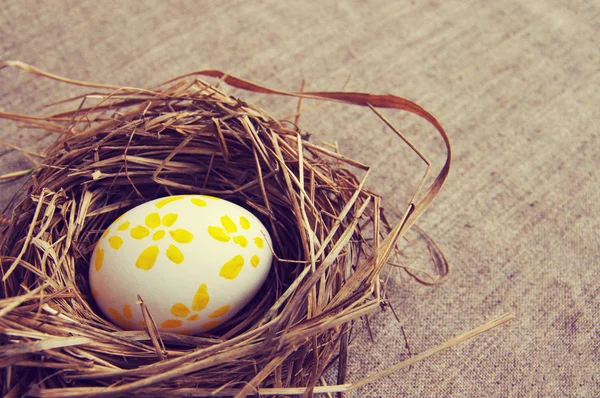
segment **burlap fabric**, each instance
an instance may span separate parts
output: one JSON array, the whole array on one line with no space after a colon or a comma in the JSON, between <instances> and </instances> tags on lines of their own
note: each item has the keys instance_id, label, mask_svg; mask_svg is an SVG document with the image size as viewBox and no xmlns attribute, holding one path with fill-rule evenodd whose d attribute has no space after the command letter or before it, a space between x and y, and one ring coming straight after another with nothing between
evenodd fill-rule
<instances>
[{"instance_id":1,"label":"burlap fabric","mask_svg":"<svg viewBox=\"0 0 600 398\"><path fill-rule=\"evenodd\" d=\"M444 251L454 271L446 283L434 288L418 285L399 272L393 273L387 288L400 318L399 324L388 310L370 320L374 341L363 330L352 348L350 380L356 380L407 358L404 333L412 353L418 353L508 310L516 313L516 321L353 393L357 397L600 396L600 288L599 263L600 195L598 122L600 115L600 5L590 1L463 1L431 2L361 1L249 2L133 1L129 2L81 1L48 2L4 0L0 7L0 60L18 59L54 73L82 80L144 87L193 70L218 69L280 89L296 90L306 78L307 89L365 91L397 94L416 101L437 116L451 136L455 159L447 186L420 223ZM314 140L337 140L342 151L375 167L370 187L384 195L389 213L399 214L424 169L421 163L367 111L326 104L302 116L302 121L315 133ZM1 71L0 109L31 114L41 104L81 91L11 70ZM418 122L390 113L390 117L435 161L441 159L440 143ZM2 121L0 139L35 150L40 149L47 138ZM19 153L4 147L0 160L1 174L31 166ZM270 98L258 103L281 116L292 112L296 104ZM5 205L23 182L13 182L0 189L0 203Z\"/></svg>"}]
</instances>

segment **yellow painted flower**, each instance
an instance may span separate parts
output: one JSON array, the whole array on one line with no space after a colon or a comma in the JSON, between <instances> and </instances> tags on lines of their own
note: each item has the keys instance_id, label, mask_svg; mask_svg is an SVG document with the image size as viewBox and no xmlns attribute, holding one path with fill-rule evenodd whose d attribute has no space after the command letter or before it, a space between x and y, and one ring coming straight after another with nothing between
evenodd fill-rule
<instances>
[{"instance_id":1,"label":"yellow painted flower","mask_svg":"<svg viewBox=\"0 0 600 398\"><path fill-rule=\"evenodd\" d=\"M226 215L220 218L221 226L209 226L208 231L209 235L219 242L232 242L246 249L249 242L247 237L239 233L238 225L228 216ZM241 255L235 255L222 266L219 275L224 278L229 279L235 279L241 271L245 263L245 258ZM249 230L251 226L249 221L245 216L240 216L239 221L239 225L242 230ZM257 248L264 248L264 241L262 237L256 237L252 240ZM260 259L256 254L251 257L250 261L251 265L255 268L259 265Z\"/></svg>"},{"instance_id":2,"label":"yellow painted flower","mask_svg":"<svg viewBox=\"0 0 600 398\"><path fill-rule=\"evenodd\" d=\"M133 314L131 308L129 304L125 304L121 311L111 307L108 308L108 312L113 319L124 328L128 329L132 329L134 326L133 318Z\"/></svg>"},{"instance_id":3,"label":"yellow painted flower","mask_svg":"<svg viewBox=\"0 0 600 398\"><path fill-rule=\"evenodd\" d=\"M161 217L157 211L147 215L144 221L144 225L138 225L130 229L129 233L132 238L138 240L143 240L150 237L152 241L157 242L165 238L167 231L174 242L182 244L190 243L194 237L192 233L185 229L177 228L171 228L176 222L178 218L178 214L174 213L169 213ZM149 270L153 267L160 252L158 245L151 244L143 250L136 261L136 267L145 270ZM174 244L170 244L166 251L166 254L169 260L176 264L181 264L184 260L184 256L180 249ZM113 236L108 239L109 244L113 249L117 250L123 245L123 239L119 236ZM131 225L127 220L118 226L116 230L123 231L129 229Z\"/></svg>"},{"instance_id":4,"label":"yellow painted flower","mask_svg":"<svg viewBox=\"0 0 600 398\"><path fill-rule=\"evenodd\" d=\"M236 234L238 231L238 227L229 216L226 215L221 217L220 222L221 220L222 227L210 226L208 228L208 233L215 239L222 242L228 242L233 239L233 242L239 245L244 248L247 246L248 242L247 238L245 236ZM240 219L240 224L242 228L246 230L250 228L250 223L245 217L241 216Z\"/></svg>"},{"instance_id":5,"label":"yellow painted flower","mask_svg":"<svg viewBox=\"0 0 600 398\"><path fill-rule=\"evenodd\" d=\"M173 316L180 319L167 319L160 324L160 327L166 329L174 329L183 326L185 321L196 321L200 319L199 313L205 309L210 300L208 289L206 284L201 284L195 294L189 307L182 302L178 302L171 307L170 311ZM201 325L204 329L210 329L220 324L222 322L218 319L229 312L231 305L225 305L212 312L208 317L211 320ZM183 331L178 332L182 333Z\"/></svg>"}]
</instances>

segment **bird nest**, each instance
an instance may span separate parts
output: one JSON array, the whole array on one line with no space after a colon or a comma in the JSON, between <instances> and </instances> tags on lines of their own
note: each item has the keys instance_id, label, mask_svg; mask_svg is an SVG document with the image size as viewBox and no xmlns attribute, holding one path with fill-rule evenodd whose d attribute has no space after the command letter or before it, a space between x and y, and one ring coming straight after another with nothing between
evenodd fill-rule
<instances>
[{"instance_id":1,"label":"bird nest","mask_svg":"<svg viewBox=\"0 0 600 398\"><path fill-rule=\"evenodd\" d=\"M345 377L350 332L356 320L379 310L385 302L380 273L402 237L436 196L448 173L450 156L448 140L442 128L432 116L414 103L395 96L352 93L282 93L211 70L181 77L152 89L124 88L73 81L45 73L15 61L11 65L61 81L95 88L75 109L43 118L5 113L1 116L57 133L59 138L46 152L43 162L32 171L22 197L5 218L1 244L2 284L0 305L1 379L5 394L53 397L106 396L206 396L289 395L350 390ZM273 267L261 292L234 318L208 333L195 336L160 332L149 316L145 331L124 331L102 317L92 298L86 276L93 248L107 226L128 209L155 198L185 193L206 194L221 197L245 207L259 217L272 236ZM447 162L428 189L419 190L396 225L386 223L379 196L364 188L369 168L327 147L312 144L295 123L273 118L264 111L197 78L203 74L238 88L265 94L275 94L332 101L375 108L393 108L418 114L436 127L448 147ZM336 388L324 386L323 375L330 368L337 370ZM144 314L151 315L141 296L138 304Z\"/></svg>"}]
</instances>

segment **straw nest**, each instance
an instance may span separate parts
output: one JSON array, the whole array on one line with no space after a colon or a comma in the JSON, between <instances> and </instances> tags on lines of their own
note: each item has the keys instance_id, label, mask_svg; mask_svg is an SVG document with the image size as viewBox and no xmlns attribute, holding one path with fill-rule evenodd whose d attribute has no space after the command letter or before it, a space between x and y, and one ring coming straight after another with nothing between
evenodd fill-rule
<instances>
[{"instance_id":1,"label":"straw nest","mask_svg":"<svg viewBox=\"0 0 600 398\"><path fill-rule=\"evenodd\" d=\"M413 103L397 97L350 93L280 93L212 70L179 78L153 89L133 89L77 82L47 74L17 61L9 65L69 83L90 86L97 89L71 111L41 118L5 113L1 116L58 133L58 139L29 177L24 197L5 218L1 245L2 285L0 307L1 364L3 392L48 397L103 396L225 396L310 394L314 391L346 391L352 387L345 379L350 332L354 321L378 310L385 302L379 275L399 240L436 196L448 172L450 156L432 185L416 194L398 225L387 224L379 197L363 187L369 168L330 149L312 144L294 123L276 120L257 107L233 97L195 77L200 74L219 78L232 86L256 92L335 101L364 106L396 108L418 114L434 124L448 145L443 129L432 116ZM241 313L208 335L192 336L158 332L151 321L145 331L123 331L103 318L93 304L86 278L91 251L105 228L126 210L154 198L183 193L216 195L244 206L258 216L271 232L275 257L272 270L260 294ZM337 367L337 389L324 387L323 373L332 366ZM142 298L138 304L147 312Z\"/></svg>"}]
</instances>

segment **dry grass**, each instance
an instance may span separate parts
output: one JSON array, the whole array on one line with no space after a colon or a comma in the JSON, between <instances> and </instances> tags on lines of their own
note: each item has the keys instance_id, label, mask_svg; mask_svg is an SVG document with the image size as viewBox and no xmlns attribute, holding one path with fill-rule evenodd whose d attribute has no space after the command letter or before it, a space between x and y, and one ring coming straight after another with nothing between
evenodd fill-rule
<instances>
[{"instance_id":1,"label":"dry grass","mask_svg":"<svg viewBox=\"0 0 600 398\"><path fill-rule=\"evenodd\" d=\"M1 117L58 134L58 139L31 173L23 200L13 204L12 215L6 215L1 244L2 282L0 306L0 383L6 396L24 394L45 397L116 396L216 396L285 395L340 392L353 388L345 379L348 343L354 321L379 310L385 303L380 273L403 236L438 194L450 168L450 148L447 136L435 118L414 103L395 96L352 93L280 93L212 70L181 77L153 89L126 88L73 81L49 74L18 62L9 62L0 67L12 66L66 83L89 86L99 91L73 100L73 111L41 117L0 112ZM105 228L123 212L153 198L180 193L210 194L233 201L253 211L269 229L277 258L263 291L246 309L209 335L193 336L159 333L151 321L146 331L124 331L96 314L86 279L91 250ZM274 120L266 112L196 78L203 74L248 91L341 102L372 108L393 108L417 114L433 124L447 145L447 160L431 186L423 187L431 167L426 157L380 115L382 119L429 167L398 225L388 225L381 207L381 198L363 187L370 168L336 152L307 141L292 122ZM328 387L321 382L324 371L335 365L338 370L338 386ZM446 274L445 260L438 255L437 260ZM149 315L141 297L138 304Z\"/></svg>"}]
</instances>

